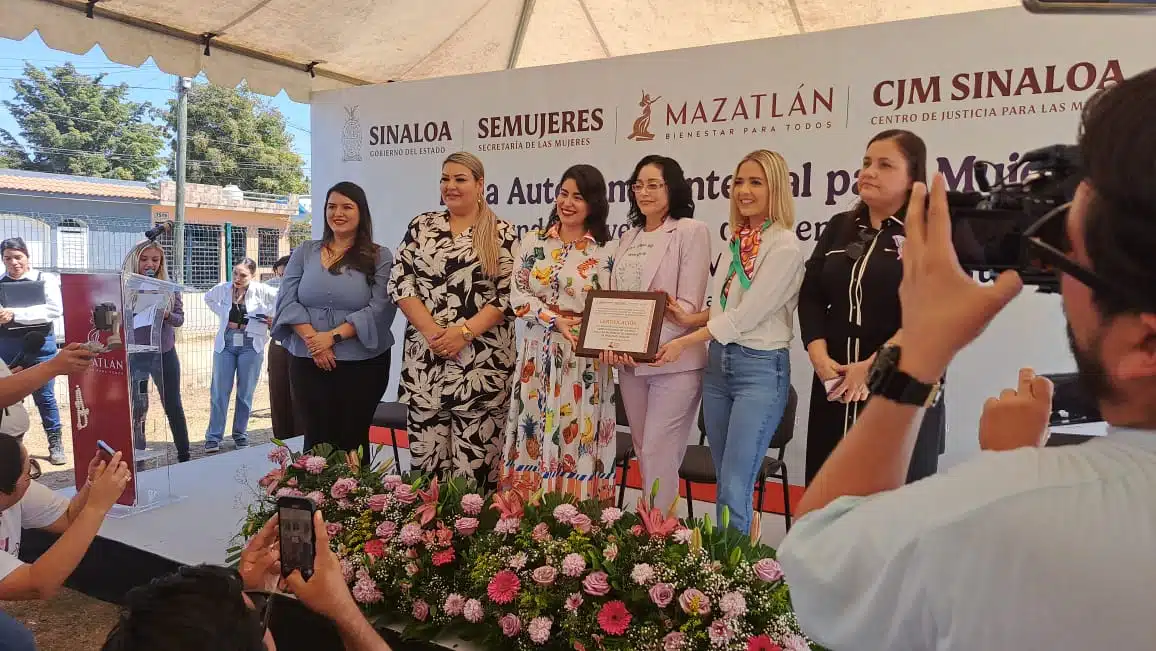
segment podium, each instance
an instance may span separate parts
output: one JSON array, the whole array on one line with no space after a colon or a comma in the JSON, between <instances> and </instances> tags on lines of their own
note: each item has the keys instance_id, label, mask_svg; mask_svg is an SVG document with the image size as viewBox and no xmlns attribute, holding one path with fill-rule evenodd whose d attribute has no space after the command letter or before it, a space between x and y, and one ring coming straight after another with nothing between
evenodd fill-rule
<instances>
[{"instance_id":1,"label":"podium","mask_svg":"<svg viewBox=\"0 0 1156 651\"><path fill-rule=\"evenodd\" d=\"M126 517L183 499L171 491L170 468L177 458L167 420L164 427L148 428L149 390L150 378L163 396L163 379L160 369L162 324L176 294L184 289L182 285L134 273L62 273L61 278L65 342L92 344L98 351L89 370L68 376L68 390L77 490L86 483L88 463L98 451L97 440L122 453L123 460L133 469L132 479L109 516Z\"/></svg>"}]
</instances>

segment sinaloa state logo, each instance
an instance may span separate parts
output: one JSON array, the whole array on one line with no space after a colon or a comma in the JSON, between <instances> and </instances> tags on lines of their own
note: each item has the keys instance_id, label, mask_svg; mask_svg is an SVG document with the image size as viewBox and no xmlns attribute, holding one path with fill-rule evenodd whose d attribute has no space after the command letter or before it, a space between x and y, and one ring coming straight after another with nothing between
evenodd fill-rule
<instances>
[{"instance_id":1,"label":"sinaloa state logo","mask_svg":"<svg viewBox=\"0 0 1156 651\"><path fill-rule=\"evenodd\" d=\"M342 162L362 162L362 148L363 140L361 124L357 114L358 106L346 106L345 109L347 117L342 132L343 157Z\"/></svg>"},{"instance_id":2,"label":"sinaloa state logo","mask_svg":"<svg viewBox=\"0 0 1156 651\"><path fill-rule=\"evenodd\" d=\"M637 117L633 123L631 132L626 139L642 142L652 141L656 136L650 130L650 125L652 117L652 105L662 98L660 96L652 98L649 94L644 91L639 104L642 113Z\"/></svg>"}]
</instances>

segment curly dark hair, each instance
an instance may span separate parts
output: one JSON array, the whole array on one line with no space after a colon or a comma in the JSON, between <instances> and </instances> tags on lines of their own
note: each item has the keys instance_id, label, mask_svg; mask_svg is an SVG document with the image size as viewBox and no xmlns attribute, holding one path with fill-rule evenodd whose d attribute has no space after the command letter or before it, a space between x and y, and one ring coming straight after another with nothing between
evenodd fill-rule
<instances>
[{"instance_id":1,"label":"curly dark hair","mask_svg":"<svg viewBox=\"0 0 1156 651\"><path fill-rule=\"evenodd\" d=\"M566 169L558 184L558 189L567 179L573 179L588 208L588 212L585 222L586 229L600 245L604 245L612 238L607 224L609 211L608 198L608 187L603 175L596 167L586 164L578 164ZM560 219L557 214L557 205L555 204L550 213L547 224L547 229Z\"/></svg>"},{"instance_id":2,"label":"curly dark hair","mask_svg":"<svg viewBox=\"0 0 1156 651\"><path fill-rule=\"evenodd\" d=\"M695 208L692 190L679 163L671 158L659 155L648 155L638 162L628 182L628 188L633 187L643 167L653 164L661 170L668 195L669 217L673 219L693 218ZM640 211L633 191L628 191L629 204L628 223L633 227L641 227L645 225L645 217Z\"/></svg>"}]
</instances>

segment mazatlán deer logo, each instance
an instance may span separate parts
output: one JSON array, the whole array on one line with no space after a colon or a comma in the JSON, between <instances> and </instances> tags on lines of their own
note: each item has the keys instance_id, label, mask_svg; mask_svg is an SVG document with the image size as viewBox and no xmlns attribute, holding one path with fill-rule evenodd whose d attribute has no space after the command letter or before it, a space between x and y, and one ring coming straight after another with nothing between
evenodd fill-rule
<instances>
[{"instance_id":1,"label":"mazatl\u00e1n deer logo","mask_svg":"<svg viewBox=\"0 0 1156 651\"><path fill-rule=\"evenodd\" d=\"M652 141L656 136L649 131L652 113L652 105L659 100L661 96L651 98L649 94L643 91L643 95L639 105L642 110L641 114L633 123L631 132L627 137L627 139L643 142Z\"/></svg>"},{"instance_id":2,"label":"mazatl\u00e1n deer logo","mask_svg":"<svg viewBox=\"0 0 1156 651\"><path fill-rule=\"evenodd\" d=\"M357 115L358 106L346 106L347 118L342 133L342 141L343 149L342 162L362 162L362 147L363 139L361 125Z\"/></svg>"}]
</instances>

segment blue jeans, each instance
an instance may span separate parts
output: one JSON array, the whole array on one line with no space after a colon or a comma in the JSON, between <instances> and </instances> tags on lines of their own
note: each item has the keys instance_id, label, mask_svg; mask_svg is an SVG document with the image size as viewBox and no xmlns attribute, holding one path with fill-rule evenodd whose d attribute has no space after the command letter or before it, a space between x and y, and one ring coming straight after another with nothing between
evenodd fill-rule
<instances>
[{"instance_id":1,"label":"blue jeans","mask_svg":"<svg viewBox=\"0 0 1156 651\"><path fill-rule=\"evenodd\" d=\"M6 613L0 611L0 649L7 651L36 651L37 647L33 635L29 629Z\"/></svg>"},{"instance_id":2,"label":"blue jeans","mask_svg":"<svg viewBox=\"0 0 1156 651\"><path fill-rule=\"evenodd\" d=\"M246 335L241 346L234 346L232 333L227 331L225 337L226 341L223 350L215 353L211 389L211 410L209 423L206 433L206 442L220 443L223 438L229 398L232 393L235 378L237 391L232 433L234 441L247 442L247 426L252 406L252 400L258 380L264 353L254 349L251 338Z\"/></svg>"},{"instance_id":3,"label":"blue jeans","mask_svg":"<svg viewBox=\"0 0 1156 651\"><path fill-rule=\"evenodd\" d=\"M149 408L148 380L150 376L161 391L162 402L178 455L178 460L184 461L189 459L189 438L186 418L181 398L181 375L179 358L175 349L160 353L151 352L130 354L129 361L132 382L131 391L133 410L133 434L134 446L138 449L146 449L145 422Z\"/></svg>"},{"instance_id":4,"label":"blue jeans","mask_svg":"<svg viewBox=\"0 0 1156 651\"><path fill-rule=\"evenodd\" d=\"M720 520L723 507L729 508L729 526L745 533L749 531L752 518L752 500L756 480L772 438L782 418L788 401L790 382L789 348L766 351L748 348L735 343L724 345L711 341L709 348L709 359L703 386L703 411L705 431L718 480L717 511Z\"/></svg>"},{"instance_id":5,"label":"blue jeans","mask_svg":"<svg viewBox=\"0 0 1156 651\"><path fill-rule=\"evenodd\" d=\"M54 379L32 392L33 400L40 414L44 430L49 433L61 433L62 427L59 410L54 391ZM0 336L0 357L8 364L20 354L23 348L23 337L10 335ZM36 359L37 363L43 363L49 360L57 354L57 348L56 337L48 333Z\"/></svg>"}]
</instances>

